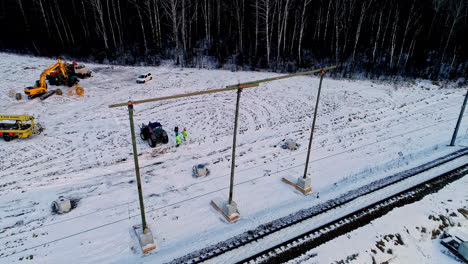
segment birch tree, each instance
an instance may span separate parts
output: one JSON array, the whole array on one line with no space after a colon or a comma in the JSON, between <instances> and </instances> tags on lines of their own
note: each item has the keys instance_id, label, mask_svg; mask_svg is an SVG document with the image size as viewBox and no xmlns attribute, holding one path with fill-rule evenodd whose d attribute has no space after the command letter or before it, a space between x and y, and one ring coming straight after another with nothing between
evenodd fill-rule
<instances>
[{"instance_id":1,"label":"birch tree","mask_svg":"<svg viewBox=\"0 0 468 264\"><path fill-rule=\"evenodd\" d=\"M243 49L243 39L244 31L243 33L244 25L244 17L245 1L243 0L234 0L235 17L237 22L238 36L238 52L236 53L242 53Z\"/></svg>"},{"instance_id":2,"label":"birch tree","mask_svg":"<svg viewBox=\"0 0 468 264\"><path fill-rule=\"evenodd\" d=\"M38 5L41 12L47 33L48 37L50 37L50 33L49 24L47 20L47 18L42 2L42 0L36 0L36 2Z\"/></svg>"},{"instance_id":3,"label":"birch tree","mask_svg":"<svg viewBox=\"0 0 468 264\"><path fill-rule=\"evenodd\" d=\"M179 27L178 14L177 10L179 5L179 0L162 0L162 5L169 20L172 26L172 33L170 34L171 38L174 43L175 47L175 51L174 58L176 61L178 57L179 47L178 29Z\"/></svg>"},{"instance_id":4,"label":"birch tree","mask_svg":"<svg viewBox=\"0 0 468 264\"><path fill-rule=\"evenodd\" d=\"M97 35L102 37L103 42L105 50L109 50L108 39L106 29L104 21L104 14L102 4L103 3L99 0L88 0L88 3L92 9L95 16L96 27L95 27Z\"/></svg>"},{"instance_id":5,"label":"birch tree","mask_svg":"<svg viewBox=\"0 0 468 264\"><path fill-rule=\"evenodd\" d=\"M398 9L395 14L393 27L392 28L392 38L391 43L390 62L390 68L393 68L394 66L393 61L394 63L394 52L396 48L397 43L396 41L398 25L399 18L399 14Z\"/></svg>"},{"instance_id":6,"label":"birch tree","mask_svg":"<svg viewBox=\"0 0 468 264\"><path fill-rule=\"evenodd\" d=\"M141 12L141 8L139 2L138 2L135 0L132 1L132 2L136 9L139 21L140 27L142 34L143 46L144 50L144 54L147 55L148 53L148 47L146 37L146 33L144 25L143 18Z\"/></svg>"},{"instance_id":7,"label":"birch tree","mask_svg":"<svg viewBox=\"0 0 468 264\"><path fill-rule=\"evenodd\" d=\"M467 5L466 0L451 0L449 4L449 12L451 19L452 17L452 21L447 39L443 50L441 58L441 62L445 61L444 60L446 51L455 31L455 28L458 23L467 15L465 11L466 5Z\"/></svg>"},{"instance_id":8,"label":"birch tree","mask_svg":"<svg viewBox=\"0 0 468 264\"><path fill-rule=\"evenodd\" d=\"M415 10L415 1L413 1L410 9L404 30L403 37L398 58L396 65L399 66L400 62L404 49L408 33L411 27L413 27L417 26L417 21L419 21L420 16L417 10Z\"/></svg>"},{"instance_id":9,"label":"birch tree","mask_svg":"<svg viewBox=\"0 0 468 264\"><path fill-rule=\"evenodd\" d=\"M259 0L259 14L262 19L263 19L264 27L264 32L266 41L266 45L267 55L266 53L267 64L270 65L271 44L271 40L272 24L273 23L272 18L272 11L273 5L272 0Z\"/></svg>"},{"instance_id":10,"label":"birch tree","mask_svg":"<svg viewBox=\"0 0 468 264\"><path fill-rule=\"evenodd\" d=\"M302 43L306 21L306 11L307 7L311 2L313 0L303 0L302 11L301 16L301 20L299 33L298 48L298 62L300 65L302 58Z\"/></svg>"},{"instance_id":11,"label":"birch tree","mask_svg":"<svg viewBox=\"0 0 468 264\"><path fill-rule=\"evenodd\" d=\"M361 27L364 20L364 18L367 13L369 9L372 4L373 0L366 0L368 1L364 1L361 6L361 10L359 15L359 19L356 32L353 50L352 57L352 61L353 63L355 59L356 49L359 39L361 32Z\"/></svg>"},{"instance_id":12,"label":"birch tree","mask_svg":"<svg viewBox=\"0 0 468 264\"><path fill-rule=\"evenodd\" d=\"M211 15L210 0L202 0L202 11L204 19L205 31L206 38L209 44L210 42L211 44L211 34L210 23Z\"/></svg>"}]
</instances>

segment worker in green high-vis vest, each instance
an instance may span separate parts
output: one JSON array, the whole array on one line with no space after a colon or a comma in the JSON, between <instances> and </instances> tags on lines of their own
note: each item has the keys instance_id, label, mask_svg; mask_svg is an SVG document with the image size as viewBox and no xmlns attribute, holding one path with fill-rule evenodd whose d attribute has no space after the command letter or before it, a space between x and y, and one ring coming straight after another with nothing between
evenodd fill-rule
<instances>
[{"instance_id":1,"label":"worker in green high-vis vest","mask_svg":"<svg viewBox=\"0 0 468 264\"><path fill-rule=\"evenodd\" d=\"M174 130L174 131L176 135L176 146L177 148L180 144L179 128L180 127L175 127Z\"/></svg>"},{"instance_id":2,"label":"worker in green high-vis vest","mask_svg":"<svg viewBox=\"0 0 468 264\"><path fill-rule=\"evenodd\" d=\"M188 132L187 131L185 127L182 132L182 135L185 142L187 139Z\"/></svg>"}]
</instances>

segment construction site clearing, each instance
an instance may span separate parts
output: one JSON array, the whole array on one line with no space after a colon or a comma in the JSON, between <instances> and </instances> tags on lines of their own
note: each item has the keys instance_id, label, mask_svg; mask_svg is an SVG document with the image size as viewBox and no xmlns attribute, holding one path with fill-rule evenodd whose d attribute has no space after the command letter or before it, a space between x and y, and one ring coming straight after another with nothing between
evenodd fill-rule
<instances>
[{"instance_id":1,"label":"construction site clearing","mask_svg":"<svg viewBox=\"0 0 468 264\"><path fill-rule=\"evenodd\" d=\"M393 83L348 80L324 79L309 170L312 190L308 196L282 182L282 177L302 177L319 76L305 76L263 84L256 88L243 91L240 101L234 198L240 218L232 224L210 204L219 197L224 201L228 198L236 91L134 105L134 119L136 124L160 123L150 127L156 130L156 145L137 134L136 140L146 214L157 248L142 259L129 229L141 223L127 107L108 109L111 104L215 89L238 83L282 76L276 73L175 68L167 66L141 67L89 64L93 76L82 81L86 96L53 96L45 100L17 100L9 95L9 90L19 91L35 82L40 74L44 83L49 82L45 77L57 69L64 78L59 61L42 58L2 54L0 65L1 134L17 133L18 140L0 141L2 160L0 167L0 195L3 200L1 213L0 262L23 263L25 257L33 256L38 263L69 262L71 255L75 263L165 263L183 255L225 240L247 230L340 195L403 170L409 169L448 154L468 143L468 122L462 122L456 147L447 147L467 88L442 87L427 80ZM177 146L173 127L186 127L190 134L187 140ZM151 72L153 80L140 85L134 81L141 72ZM46 129L34 137L30 117L34 117L34 126L38 132L37 119ZM167 128L167 142L162 129Z\"/></svg>"}]
</instances>

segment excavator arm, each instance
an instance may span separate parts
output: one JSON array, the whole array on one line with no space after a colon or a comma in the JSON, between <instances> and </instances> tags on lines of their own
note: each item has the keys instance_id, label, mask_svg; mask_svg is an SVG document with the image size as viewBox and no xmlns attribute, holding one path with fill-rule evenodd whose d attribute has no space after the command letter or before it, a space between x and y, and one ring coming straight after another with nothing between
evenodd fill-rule
<instances>
[{"instance_id":1,"label":"excavator arm","mask_svg":"<svg viewBox=\"0 0 468 264\"><path fill-rule=\"evenodd\" d=\"M61 59L58 59L56 63L50 66L45 70L43 72L40 76L39 83L39 87L44 88L46 87L46 82L45 82L47 75L48 75L53 71L58 68L59 68L63 76L66 78L67 76L65 67Z\"/></svg>"},{"instance_id":2,"label":"excavator arm","mask_svg":"<svg viewBox=\"0 0 468 264\"><path fill-rule=\"evenodd\" d=\"M53 91L49 92L47 88L46 79L47 75L48 75L58 67L64 77L66 78L68 77L67 75L65 66L61 59L58 59L56 63L50 66L41 73L40 78L37 85L30 87L25 88L24 90L25 94L29 96L30 97L43 94L43 96L41 96L41 100L42 100L48 97L53 94Z\"/></svg>"}]
</instances>

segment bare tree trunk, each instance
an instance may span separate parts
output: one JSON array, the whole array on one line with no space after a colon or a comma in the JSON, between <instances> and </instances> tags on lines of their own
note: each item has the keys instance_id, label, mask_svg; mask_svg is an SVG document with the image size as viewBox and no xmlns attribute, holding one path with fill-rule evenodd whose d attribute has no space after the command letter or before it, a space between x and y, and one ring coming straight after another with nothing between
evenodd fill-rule
<instances>
[{"instance_id":1,"label":"bare tree trunk","mask_svg":"<svg viewBox=\"0 0 468 264\"><path fill-rule=\"evenodd\" d=\"M259 0L259 7L260 15L263 19L265 32L266 44L267 55L266 56L267 60L267 64L270 65L271 42L271 31L272 33L270 19L271 17L275 17L271 15L271 11L272 5L271 0Z\"/></svg>"},{"instance_id":2,"label":"bare tree trunk","mask_svg":"<svg viewBox=\"0 0 468 264\"><path fill-rule=\"evenodd\" d=\"M199 36L198 35L198 5L199 1L195 1L194 5L195 5L194 17L195 19L195 35Z\"/></svg>"},{"instance_id":3,"label":"bare tree trunk","mask_svg":"<svg viewBox=\"0 0 468 264\"><path fill-rule=\"evenodd\" d=\"M137 2L138 1L134 1L133 3L135 6L140 23L140 26L142 34L143 41L144 53L146 56L148 53L148 49L144 25L143 23L143 19L141 14L140 7Z\"/></svg>"},{"instance_id":4,"label":"bare tree trunk","mask_svg":"<svg viewBox=\"0 0 468 264\"><path fill-rule=\"evenodd\" d=\"M438 15L440 11L445 5L447 1L448 0L432 0L432 2L433 8L435 13L431 22L431 23L427 37L428 38L430 37L432 32L434 23L437 18Z\"/></svg>"},{"instance_id":5,"label":"bare tree trunk","mask_svg":"<svg viewBox=\"0 0 468 264\"><path fill-rule=\"evenodd\" d=\"M410 27L410 24L414 26L415 24L413 21L414 16L415 18L416 13L414 12L415 2L413 2L411 7L405 28L403 36L403 41L402 39L400 51L396 65L398 66L400 63L401 57L403 53L407 35Z\"/></svg>"},{"instance_id":6,"label":"bare tree trunk","mask_svg":"<svg viewBox=\"0 0 468 264\"><path fill-rule=\"evenodd\" d=\"M341 31L344 34L342 52L340 53L345 53L346 50L349 43L350 35L351 31L350 29L352 24L352 20L354 16L354 12L356 3L356 0L345 0L344 3L349 3L349 7L343 8L343 17L347 12L347 18L345 22L341 24Z\"/></svg>"},{"instance_id":7,"label":"bare tree trunk","mask_svg":"<svg viewBox=\"0 0 468 264\"><path fill-rule=\"evenodd\" d=\"M396 10L395 18L393 27L392 32L391 50L390 61L390 68L393 68L394 66L393 62L394 58L394 53L396 46L396 34L398 26L399 14L398 10Z\"/></svg>"},{"instance_id":8,"label":"bare tree trunk","mask_svg":"<svg viewBox=\"0 0 468 264\"><path fill-rule=\"evenodd\" d=\"M367 12L372 3L372 0L363 3L361 9L361 13L360 15L356 33L354 45L353 50L352 58L352 62L354 62L355 58L356 50L360 35L362 23Z\"/></svg>"},{"instance_id":9,"label":"bare tree trunk","mask_svg":"<svg viewBox=\"0 0 468 264\"><path fill-rule=\"evenodd\" d=\"M49 38L51 36L46 14L45 13L44 6L43 8L42 0L36 0L36 1L39 5L41 12L41 13L43 17L46 28L46 30L48 34Z\"/></svg>"},{"instance_id":10,"label":"bare tree trunk","mask_svg":"<svg viewBox=\"0 0 468 264\"><path fill-rule=\"evenodd\" d=\"M65 48L64 40L62 36L61 30L59 29L58 24L56 20L54 15L50 16L52 17L52 24L55 25L56 29L56 32L60 40L60 42L63 48L64 46ZM53 14L54 14L54 9L53 11L52 6L50 6L50 13Z\"/></svg>"},{"instance_id":11,"label":"bare tree trunk","mask_svg":"<svg viewBox=\"0 0 468 264\"><path fill-rule=\"evenodd\" d=\"M258 45L259 21L259 5L258 0L255 0L255 40L254 55L257 56L258 49Z\"/></svg>"},{"instance_id":12,"label":"bare tree trunk","mask_svg":"<svg viewBox=\"0 0 468 264\"><path fill-rule=\"evenodd\" d=\"M186 24L185 13L186 9L185 4L185 0L181 0L182 5L181 12L181 31L183 50L184 55L186 54L187 48L186 30Z\"/></svg>"},{"instance_id":13,"label":"bare tree trunk","mask_svg":"<svg viewBox=\"0 0 468 264\"><path fill-rule=\"evenodd\" d=\"M172 25L172 40L174 41L175 45L175 51L174 58L177 64L178 62L179 48L178 27L179 29L178 14L177 9L179 4L179 0L165 0L162 2L166 13L167 14Z\"/></svg>"},{"instance_id":14,"label":"bare tree trunk","mask_svg":"<svg viewBox=\"0 0 468 264\"><path fill-rule=\"evenodd\" d=\"M203 0L202 9L204 19L205 29L206 38L209 44L210 42L211 44L210 25L211 20L210 13L210 0Z\"/></svg>"},{"instance_id":15,"label":"bare tree trunk","mask_svg":"<svg viewBox=\"0 0 468 264\"><path fill-rule=\"evenodd\" d=\"M172 4L171 5L171 19L173 23L172 24L173 33L176 46L176 52L178 56L179 48L178 28L179 27L177 19L177 7L178 1L174 0L171 0Z\"/></svg>"},{"instance_id":16,"label":"bare tree trunk","mask_svg":"<svg viewBox=\"0 0 468 264\"><path fill-rule=\"evenodd\" d=\"M55 16L52 15L52 24L55 25L55 28L58 36L60 40L60 44L62 44L62 47L66 47L64 40L64 37L63 39L61 31L58 26L58 22L55 20ZM53 11L52 6L48 6L50 7L50 13L52 14L54 13L54 9Z\"/></svg>"},{"instance_id":17,"label":"bare tree trunk","mask_svg":"<svg viewBox=\"0 0 468 264\"><path fill-rule=\"evenodd\" d=\"M314 31L314 35L313 39L315 40L320 38L320 33L321 29L320 27L321 23L321 19L322 9L320 5L319 7L319 12L318 14L316 23Z\"/></svg>"},{"instance_id":18,"label":"bare tree trunk","mask_svg":"<svg viewBox=\"0 0 468 264\"><path fill-rule=\"evenodd\" d=\"M84 35L84 39L88 39L87 36L88 36L87 29L87 23L84 23L85 19L86 21L86 17L83 13L86 11L81 12L81 9L80 11L81 6L78 6L78 4L74 2L72 2L72 7L76 14L77 14L77 18L79 21L83 21L83 23L80 23L82 31L82 38ZM74 35L78 35L77 31L73 32ZM79 2L82 3L82 1Z\"/></svg>"},{"instance_id":19,"label":"bare tree trunk","mask_svg":"<svg viewBox=\"0 0 468 264\"><path fill-rule=\"evenodd\" d=\"M287 0L286 3L285 13L283 17L283 41L282 52L284 52L286 48L286 43L288 28L289 15L289 11L291 3L291 1L289 0Z\"/></svg>"},{"instance_id":20,"label":"bare tree trunk","mask_svg":"<svg viewBox=\"0 0 468 264\"><path fill-rule=\"evenodd\" d=\"M113 27L112 19L111 18L111 14L109 6L109 0L106 0L106 6L108 17L108 21L111 34L112 40L115 49L117 46L117 44Z\"/></svg>"},{"instance_id":21,"label":"bare tree trunk","mask_svg":"<svg viewBox=\"0 0 468 264\"><path fill-rule=\"evenodd\" d=\"M238 44L237 53L242 53L243 47L243 36L244 16L244 0L236 0L234 1L235 5L235 13L237 22L238 36L238 40L239 40Z\"/></svg>"},{"instance_id":22,"label":"bare tree trunk","mask_svg":"<svg viewBox=\"0 0 468 264\"><path fill-rule=\"evenodd\" d=\"M306 15L305 17L307 5L311 3L310 2L313 0L304 0L303 3L303 5L301 17L301 24L299 33L298 50L298 63L300 64L302 59L302 55L301 57L302 51L302 40L304 35L304 31L306 20ZM328 19L328 13L327 15L327 21ZM332 2L331 0L330 3Z\"/></svg>"},{"instance_id":23,"label":"bare tree trunk","mask_svg":"<svg viewBox=\"0 0 468 264\"><path fill-rule=\"evenodd\" d=\"M456 60L457 54L456 49L457 51L457 47L454 47L453 56L453 58L448 71L449 75L452 72L453 66Z\"/></svg>"},{"instance_id":24,"label":"bare tree trunk","mask_svg":"<svg viewBox=\"0 0 468 264\"><path fill-rule=\"evenodd\" d=\"M89 2L93 8L93 11L95 15L96 23L96 32L101 35L104 43L104 47L107 51L109 48L108 43L108 39L105 26L104 19L102 4L100 0L89 0Z\"/></svg>"},{"instance_id":25,"label":"bare tree trunk","mask_svg":"<svg viewBox=\"0 0 468 264\"><path fill-rule=\"evenodd\" d=\"M374 46L372 54L373 62L375 62L376 49L377 49L379 39L381 30L382 17L383 9L381 9L379 17L378 27L376 35L376 38L374 42Z\"/></svg>"},{"instance_id":26,"label":"bare tree trunk","mask_svg":"<svg viewBox=\"0 0 468 264\"><path fill-rule=\"evenodd\" d=\"M113 17L115 21L118 41L119 42L118 47L122 48L122 34L121 25L118 18L117 11L118 10L120 9L119 4L119 0L115 0L117 1L111 1L112 5L113 15ZM116 11L115 3L117 3L118 8Z\"/></svg>"},{"instance_id":27,"label":"bare tree trunk","mask_svg":"<svg viewBox=\"0 0 468 264\"><path fill-rule=\"evenodd\" d=\"M450 17L453 17L452 23L450 29L445 46L442 53L441 59L441 63L443 63L446 51L454 32L455 26L466 14L464 16L463 14L466 2L466 0L453 0L451 3L451 9L450 7L451 15Z\"/></svg>"},{"instance_id":28,"label":"bare tree trunk","mask_svg":"<svg viewBox=\"0 0 468 264\"><path fill-rule=\"evenodd\" d=\"M159 9L159 0L156 0L153 5L153 9L155 18L157 42L158 47L162 47L161 22L161 17Z\"/></svg>"},{"instance_id":29,"label":"bare tree trunk","mask_svg":"<svg viewBox=\"0 0 468 264\"><path fill-rule=\"evenodd\" d=\"M282 0L278 0L276 4L278 7L277 26L277 48L276 65L278 66L281 48L282 32L283 28L282 21L282 14L284 13L282 5ZM284 1L288 1L290 0L286 0Z\"/></svg>"},{"instance_id":30,"label":"bare tree trunk","mask_svg":"<svg viewBox=\"0 0 468 264\"><path fill-rule=\"evenodd\" d=\"M67 44L71 42L69 36L68 31L65 26L65 24L63 18L61 14L60 8L59 8L57 0L54 0L53 6L55 7L56 12L52 11L53 14L57 16L57 19L61 25L63 29L62 32L64 33ZM58 29L58 24L57 27Z\"/></svg>"},{"instance_id":31,"label":"bare tree trunk","mask_svg":"<svg viewBox=\"0 0 468 264\"><path fill-rule=\"evenodd\" d=\"M345 9L344 11L342 7L343 3L340 1L336 0L335 2L334 0L334 8L335 38L335 55L336 65L338 65L340 61L340 36L343 26L342 27L343 22L342 19L344 15ZM344 48L341 49L342 51Z\"/></svg>"},{"instance_id":32,"label":"bare tree trunk","mask_svg":"<svg viewBox=\"0 0 468 264\"><path fill-rule=\"evenodd\" d=\"M74 31L73 33L70 28L69 24L66 20L64 21L66 29L70 34L71 41L72 45L75 45L74 35Z\"/></svg>"},{"instance_id":33,"label":"bare tree trunk","mask_svg":"<svg viewBox=\"0 0 468 264\"><path fill-rule=\"evenodd\" d=\"M221 21L221 1L216 1L217 3L217 35L219 39L220 35L220 29L221 25L220 27Z\"/></svg>"},{"instance_id":34,"label":"bare tree trunk","mask_svg":"<svg viewBox=\"0 0 468 264\"><path fill-rule=\"evenodd\" d=\"M118 19L120 25L123 25L122 18L121 10L120 5L120 1L122 0L115 0L115 2L117 2ZM122 38L124 37L124 33L126 32L122 31L120 33L121 36L120 37L121 46L122 44Z\"/></svg>"},{"instance_id":35,"label":"bare tree trunk","mask_svg":"<svg viewBox=\"0 0 468 264\"><path fill-rule=\"evenodd\" d=\"M330 15L331 5L333 1L329 1L329 6L328 4L326 19L325 25L324 38L324 42L326 39L328 29L329 15Z\"/></svg>"},{"instance_id":36,"label":"bare tree trunk","mask_svg":"<svg viewBox=\"0 0 468 264\"><path fill-rule=\"evenodd\" d=\"M416 43L416 39L420 33L423 26L421 25L415 32L413 35L412 42L411 40L410 46L408 51L408 55L406 57L403 67L403 69L406 69L406 66L410 57L412 56Z\"/></svg>"},{"instance_id":37,"label":"bare tree trunk","mask_svg":"<svg viewBox=\"0 0 468 264\"><path fill-rule=\"evenodd\" d=\"M294 20L294 24L293 31L290 44L289 49L288 55L291 56L293 55L295 43L296 43L296 40L298 33L299 22L300 16L299 17L297 10L295 13Z\"/></svg>"},{"instance_id":38,"label":"bare tree trunk","mask_svg":"<svg viewBox=\"0 0 468 264\"><path fill-rule=\"evenodd\" d=\"M270 5L270 0L265 0L265 5L266 13L265 17L266 31L267 51L267 62L269 66L270 64L270 52L271 48L270 41L270 32L269 27L270 23L269 21Z\"/></svg>"},{"instance_id":39,"label":"bare tree trunk","mask_svg":"<svg viewBox=\"0 0 468 264\"><path fill-rule=\"evenodd\" d=\"M142 4L144 8L143 9L143 16L148 19L150 28L151 29L146 32L149 34L150 40L150 46L153 46L154 43L156 43L155 28L155 24L153 20L154 17L153 12L152 4L150 3L154 2L149 0L144 0L144 1Z\"/></svg>"},{"instance_id":40,"label":"bare tree trunk","mask_svg":"<svg viewBox=\"0 0 468 264\"><path fill-rule=\"evenodd\" d=\"M381 44L380 49L382 49L385 44L386 35L387 33L388 27L390 23L391 19L390 19L393 9L389 9L389 13L387 19L386 17L387 22L385 26L385 28L383 32L383 35ZM391 2L389 6L392 6L393 2Z\"/></svg>"},{"instance_id":41,"label":"bare tree trunk","mask_svg":"<svg viewBox=\"0 0 468 264\"><path fill-rule=\"evenodd\" d=\"M29 25L28 20L23 8L22 1L23 0L17 0L18 5L21 13L22 13L23 19L25 26L26 32L29 32Z\"/></svg>"}]
</instances>

